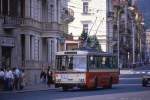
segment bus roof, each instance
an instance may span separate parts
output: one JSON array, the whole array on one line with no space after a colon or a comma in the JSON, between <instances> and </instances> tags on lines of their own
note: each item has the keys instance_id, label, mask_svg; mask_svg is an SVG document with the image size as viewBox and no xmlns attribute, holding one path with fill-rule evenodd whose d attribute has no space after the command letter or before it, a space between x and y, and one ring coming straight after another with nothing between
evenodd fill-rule
<instances>
[{"instance_id":1,"label":"bus roof","mask_svg":"<svg viewBox=\"0 0 150 100\"><path fill-rule=\"evenodd\" d=\"M109 56L116 56L114 54L105 52L100 52L88 50L68 50L66 51L60 51L55 54L58 55L96 55Z\"/></svg>"}]
</instances>

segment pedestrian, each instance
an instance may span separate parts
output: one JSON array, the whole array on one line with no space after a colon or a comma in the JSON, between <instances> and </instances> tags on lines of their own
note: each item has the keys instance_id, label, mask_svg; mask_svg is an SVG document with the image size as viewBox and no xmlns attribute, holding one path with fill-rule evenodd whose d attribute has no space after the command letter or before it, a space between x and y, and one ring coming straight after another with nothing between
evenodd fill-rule
<instances>
[{"instance_id":1,"label":"pedestrian","mask_svg":"<svg viewBox=\"0 0 150 100\"><path fill-rule=\"evenodd\" d=\"M46 81L46 73L44 69L43 68L40 74L40 79L42 83L45 83Z\"/></svg>"},{"instance_id":2,"label":"pedestrian","mask_svg":"<svg viewBox=\"0 0 150 100\"><path fill-rule=\"evenodd\" d=\"M19 69L20 68L15 68L13 69L14 81L14 85L13 83L14 89L18 90L20 86L20 82L19 84L20 80L20 77L21 73Z\"/></svg>"},{"instance_id":3,"label":"pedestrian","mask_svg":"<svg viewBox=\"0 0 150 100\"><path fill-rule=\"evenodd\" d=\"M7 68L7 71L6 69L4 77L5 81L5 90L12 90L13 88L13 81L14 77L12 72L10 68Z\"/></svg>"},{"instance_id":4,"label":"pedestrian","mask_svg":"<svg viewBox=\"0 0 150 100\"><path fill-rule=\"evenodd\" d=\"M20 85L19 83L19 89L22 90L24 88L25 84L25 73L23 68L20 72L20 83L19 81Z\"/></svg>"},{"instance_id":5,"label":"pedestrian","mask_svg":"<svg viewBox=\"0 0 150 100\"><path fill-rule=\"evenodd\" d=\"M53 82L52 76L52 72L48 67L47 74L47 85L50 87Z\"/></svg>"},{"instance_id":6,"label":"pedestrian","mask_svg":"<svg viewBox=\"0 0 150 100\"><path fill-rule=\"evenodd\" d=\"M4 71L1 67L0 72L0 90L3 90L4 88Z\"/></svg>"}]
</instances>

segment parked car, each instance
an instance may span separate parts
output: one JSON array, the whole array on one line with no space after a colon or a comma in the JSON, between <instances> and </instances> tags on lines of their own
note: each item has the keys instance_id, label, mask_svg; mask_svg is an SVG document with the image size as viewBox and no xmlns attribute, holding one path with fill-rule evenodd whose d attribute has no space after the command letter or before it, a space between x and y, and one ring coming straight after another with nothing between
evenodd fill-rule
<instances>
[{"instance_id":1,"label":"parked car","mask_svg":"<svg viewBox=\"0 0 150 100\"><path fill-rule=\"evenodd\" d=\"M146 73L144 76L143 74L142 83L143 87L145 87L149 85L150 83L150 72Z\"/></svg>"}]
</instances>

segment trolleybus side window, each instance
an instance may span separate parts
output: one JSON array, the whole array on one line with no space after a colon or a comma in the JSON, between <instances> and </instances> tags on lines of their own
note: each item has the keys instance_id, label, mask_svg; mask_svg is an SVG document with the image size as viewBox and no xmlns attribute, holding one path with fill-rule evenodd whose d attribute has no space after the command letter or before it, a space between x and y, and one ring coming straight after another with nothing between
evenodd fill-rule
<instances>
[{"instance_id":1,"label":"trolleybus side window","mask_svg":"<svg viewBox=\"0 0 150 100\"><path fill-rule=\"evenodd\" d=\"M106 57L105 67L108 68L112 68L112 57Z\"/></svg>"},{"instance_id":2,"label":"trolleybus side window","mask_svg":"<svg viewBox=\"0 0 150 100\"><path fill-rule=\"evenodd\" d=\"M98 56L92 55L93 56L88 56L88 69L99 69L100 67L100 58Z\"/></svg>"},{"instance_id":3,"label":"trolleybus side window","mask_svg":"<svg viewBox=\"0 0 150 100\"><path fill-rule=\"evenodd\" d=\"M109 57L105 57L105 68L107 68L112 69L117 68L117 60L115 56L107 56Z\"/></svg>"},{"instance_id":4,"label":"trolleybus side window","mask_svg":"<svg viewBox=\"0 0 150 100\"><path fill-rule=\"evenodd\" d=\"M113 68L113 58L110 56L101 56L100 59L101 59L100 62L100 67L103 69L108 69Z\"/></svg>"},{"instance_id":5,"label":"trolleybus side window","mask_svg":"<svg viewBox=\"0 0 150 100\"><path fill-rule=\"evenodd\" d=\"M69 70L72 70L73 69L73 57L72 56L68 56L68 57L66 61L68 61L66 62L68 65L67 65ZM68 62L68 63L67 62Z\"/></svg>"},{"instance_id":6,"label":"trolleybus side window","mask_svg":"<svg viewBox=\"0 0 150 100\"><path fill-rule=\"evenodd\" d=\"M117 63L117 57L114 56L112 59L113 61L112 60L113 63L112 64L113 68L118 68Z\"/></svg>"},{"instance_id":7,"label":"trolleybus side window","mask_svg":"<svg viewBox=\"0 0 150 100\"><path fill-rule=\"evenodd\" d=\"M88 56L88 69L112 69L118 67L116 65L117 63L115 57L111 56L98 56L90 55L92 56Z\"/></svg>"}]
</instances>

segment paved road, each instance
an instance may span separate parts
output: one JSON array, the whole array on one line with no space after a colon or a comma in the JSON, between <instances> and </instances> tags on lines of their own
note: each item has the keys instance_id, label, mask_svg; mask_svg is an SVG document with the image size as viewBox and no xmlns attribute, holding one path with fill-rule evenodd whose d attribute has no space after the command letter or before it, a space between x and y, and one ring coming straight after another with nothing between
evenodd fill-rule
<instances>
[{"instance_id":1,"label":"paved road","mask_svg":"<svg viewBox=\"0 0 150 100\"><path fill-rule=\"evenodd\" d=\"M98 100L150 100L150 87L142 87L141 82L141 80L142 74L123 74L125 75L120 75L120 84L116 85L114 85L112 89L102 89L100 88L96 90L92 90L86 91L77 89L71 90L67 92L62 92L62 90L61 89L57 89L45 91L26 92L24 93L8 93L0 94L0 100L93 100L91 99Z\"/></svg>"}]
</instances>

